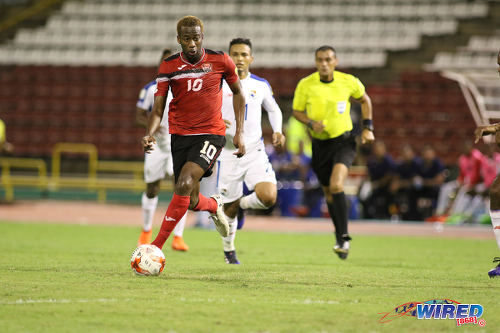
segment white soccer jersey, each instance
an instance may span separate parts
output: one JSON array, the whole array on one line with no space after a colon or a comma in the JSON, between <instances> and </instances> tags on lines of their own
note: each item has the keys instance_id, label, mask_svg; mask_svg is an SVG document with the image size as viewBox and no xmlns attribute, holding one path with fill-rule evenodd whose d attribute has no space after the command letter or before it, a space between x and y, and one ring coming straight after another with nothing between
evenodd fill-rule
<instances>
[{"instance_id":1,"label":"white soccer jersey","mask_svg":"<svg viewBox=\"0 0 500 333\"><path fill-rule=\"evenodd\" d=\"M156 89L156 80L154 80L145 85L141 91L136 106L151 113L154 103L154 96ZM170 142L170 136L168 130L168 111L169 105L173 97L170 90L168 93L163 117L162 118L160 126L161 127L158 131L155 136L162 136L160 138Z\"/></svg>"},{"instance_id":2,"label":"white soccer jersey","mask_svg":"<svg viewBox=\"0 0 500 333\"><path fill-rule=\"evenodd\" d=\"M268 113L268 117L274 132L282 133L282 114L280 109L273 96L272 90L268 82L264 79L250 73L247 77L241 80L243 90L246 101L244 119L244 131L243 136L246 150L250 151L259 147L263 147L262 138L262 106ZM231 90L224 80L223 87L223 94L222 115L223 119L230 121L231 125L226 130L226 144L222 153L224 155L230 155L234 152L235 148L232 141L236 130L236 123L233 108L233 95Z\"/></svg>"}]
</instances>

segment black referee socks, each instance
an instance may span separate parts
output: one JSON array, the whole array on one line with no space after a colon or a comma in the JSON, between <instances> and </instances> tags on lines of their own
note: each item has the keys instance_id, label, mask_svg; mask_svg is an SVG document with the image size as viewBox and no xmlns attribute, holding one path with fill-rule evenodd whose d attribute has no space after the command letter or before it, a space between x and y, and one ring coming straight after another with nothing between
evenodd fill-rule
<instances>
[{"instance_id":1,"label":"black referee socks","mask_svg":"<svg viewBox=\"0 0 500 333\"><path fill-rule=\"evenodd\" d=\"M336 236L337 240L337 244L342 245L344 241L343 236L348 235L348 229L347 225L348 221L347 208L347 204L346 197L344 192L340 192L332 195L333 199L333 203L327 205L335 227Z\"/></svg>"}]
</instances>

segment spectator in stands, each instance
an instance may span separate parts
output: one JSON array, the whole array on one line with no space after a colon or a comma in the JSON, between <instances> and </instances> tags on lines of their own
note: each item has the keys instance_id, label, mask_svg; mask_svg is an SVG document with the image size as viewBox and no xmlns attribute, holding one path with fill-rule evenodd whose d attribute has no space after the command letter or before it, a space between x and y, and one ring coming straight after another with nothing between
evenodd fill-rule
<instances>
[{"instance_id":1,"label":"spectator in stands","mask_svg":"<svg viewBox=\"0 0 500 333\"><path fill-rule=\"evenodd\" d=\"M457 179L446 183L440 189L436 211L436 215L428 219L431 221L445 221L450 213L455 213L456 214L464 211L466 205L470 198L468 198L468 192L474 189L475 186L480 183L481 178L480 173L480 168L481 160L483 157L481 152L473 147L472 142L466 141L463 147L463 153L460 155L458 163L459 167L459 175Z\"/></svg>"},{"instance_id":2,"label":"spectator in stands","mask_svg":"<svg viewBox=\"0 0 500 333\"><path fill-rule=\"evenodd\" d=\"M294 152L292 159L298 163L299 165L300 178L299 179L303 186L301 199L299 204L291 208L295 215L305 217L303 216L322 217L321 206L323 195L322 189L316 176L311 167L312 157L306 153L306 145L308 144L303 141L299 141L298 146L298 151Z\"/></svg>"},{"instance_id":3,"label":"spectator in stands","mask_svg":"<svg viewBox=\"0 0 500 333\"><path fill-rule=\"evenodd\" d=\"M381 141L377 141L373 148L373 154L369 158L367 164L369 179L369 183L362 184L362 187L368 186L370 188L368 196L361 196L360 200L363 206L364 217L370 219L374 218L383 219L389 218L394 212L389 212L389 206L393 203L394 195L394 189L392 184L396 170L396 165L392 157L387 151L385 144Z\"/></svg>"},{"instance_id":4,"label":"spectator in stands","mask_svg":"<svg viewBox=\"0 0 500 333\"><path fill-rule=\"evenodd\" d=\"M356 153L356 147L355 136L351 133L353 125L350 115L350 103L352 99L362 105L363 129L361 133L361 143L370 143L374 141L372 118L372 103L363 85L357 77L334 70L338 64L335 48L326 45L318 48L315 52L316 67L318 71L302 79L298 84L294 94L293 105L293 114L300 122L307 124L312 140L312 167L321 184L336 233L336 243L333 251L342 259L347 259L351 239L348 232L348 214L346 197L344 191L344 184Z\"/></svg>"},{"instance_id":5,"label":"spectator in stands","mask_svg":"<svg viewBox=\"0 0 500 333\"><path fill-rule=\"evenodd\" d=\"M319 217L324 216L322 212L321 207L323 200L323 192L321 186L317 177L312 168L311 169L312 158L305 153L305 151L300 151L298 155L300 159L302 166L302 170L301 178L304 184L303 191L302 205L307 209L302 211L302 214L296 214L302 216ZM302 143L300 146L302 147Z\"/></svg>"},{"instance_id":6,"label":"spectator in stands","mask_svg":"<svg viewBox=\"0 0 500 333\"><path fill-rule=\"evenodd\" d=\"M489 193L490 193L490 214L495 235L499 249L500 249L500 177L497 176L493 183L491 185ZM475 131L475 142L478 142L482 136L492 134L496 134L495 138L496 144L500 146L500 136L498 132L500 131L500 123L495 123L495 124L483 126L478 126ZM491 278L500 276L500 257L495 257L493 261L494 263L498 262L497 266L489 271L488 274ZM497 62L498 66L497 70L500 75L500 51L497 56Z\"/></svg>"},{"instance_id":7,"label":"spectator in stands","mask_svg":"<svg viewBox=\"0 0 500 333\"><path fill-rule=\"evenodd\" d=\"M286 144L287 150L294 154L299 154L300 150L306 155L310 157L312 156L312 151L311 138L307 130L307 128L304 124L300 122L294 117L290 117L288 121L286 129L287 133L287 139ZM302 147L299 146L302 145Z\"/></svg>"},{"instance_id":8,"label":"spectator in stands","mask_svg":"<svg viewBox=\"0 0 500 333\"><path fill-rule=\"evenodd\" d=\"M265 151L272 151L269 155L269 159L276 174L277 179L281 181L291 181L300 180L302 175L306 172L303 165L301 163L301 159L297 156L286 149L269 149L269 146Z\"/></svg>"},{"instance_id":9,"label":"spectator in stands","mask_svg":"<svg viewBox=\"0 0 500 333\"><path fill-rule=\"evenodd\" d=\"M286 150L275 151L271 144L266 146L273 167L276 171L279 186L278 195L278 204L282 210L282 214L304 217L312 214L316 217L322 215L318 206L322 198L322 192L321 187L311 167L311 156L312 150L310 137L306 126L293 117L290 117L286 127L286 135L291 139L286 141ZM284 202L291 199L294 202Z\"/></svg>"},{"instance_id":10,"label":"spectator in stands","mask_svg":"<svg viewBox=\"0 0 500 333\"><path fill-rule=\"evenodd\" d=\"M6 140L6 135L5 124L0 118L0 155L9 154L13 152L14 146Z\"/></svg>"},{"instance_id":11,"label":"spectator in stands","mask_svg":"<svg viewBox=\"0 0 500 333\"><path fill-rule=\"evenodd\" d=\"M498 247L500 250L500 177L496 176L495 181L491 184L490 191L490 209L491 223L493 226L493 231L497 240ZM495 134L495 138L496 144L500 146L500 123L495 123L495 124L483 126L478 126L475 131L474 134L476 138L476 143L485 135L491 134ZM490 278L500 276L500 257L496 257L493 260L494 263L498 262L497 266L489 271L488 274ZM500 74L500 52L498 52L497 59L498 69L498 74Z\"/></svg>"},{"instance_id":12,"label":"spectator in stands","mask_svg":"<svg viewBox=\"0 0 500 333\"><path fill-rule=\"evenodd\" d=\"M305 170L307 166L302 165L300 157L292 153L285 148L281 149L276 149L269 144L266 147L266 151L269 156L269 160L275 172L277 180L277 187L278 191L277 196L277 205L280 209L282 216L293 216L292 207L295 207L301 204L303 187L301 183L302 175L306 172Z\"/></svg>"},{"instance_id":13,"label":"spectator in stands","mask_svg":"<svg viewBox=\"0 0 500 333\"><path fill-rule=\"evenodd\" d=\"M444 170L444 166L441 160L437 157L434 149L430 145L426 145L423 149L421 162L419 165L419 174L421 178L421 186L418 190L417 206L420 213L419 219L425 219L432 215L436 207L440 189L445 179Z\"/></svg>"},{"instance_id":14,"label":"spectator in stands","mask_svg":"<svg viewBox=\"0 0 500 333\"><path fill-rule=\"evenodd\" d=\"M403 220L418 220L417 208L416 204L417 200L417 190L415 186L417 182L421 162L419 158L415 156L415 153L411 145L405 144L402 148L400 161L396 165L395 175L392 186L394 187L393 191L397 193L395 201L397 205L399 214Z\"/></svg>"},{"instance_id":15,"label":"spectator in stands","mask_svg":"<svg viewBox=\"0 0 500 333\"><path fill-rule=\"evenodd\" d=\"M500 164L500 154L496 152L496 145L487 145L480 163L480 169L481 183L475 187L475 195L467 206L464 212L464 218L471 222L478 223L488 211L489 201L489 190L493 183L498 173L498 168Z\"/></svg>"}]
</instances>

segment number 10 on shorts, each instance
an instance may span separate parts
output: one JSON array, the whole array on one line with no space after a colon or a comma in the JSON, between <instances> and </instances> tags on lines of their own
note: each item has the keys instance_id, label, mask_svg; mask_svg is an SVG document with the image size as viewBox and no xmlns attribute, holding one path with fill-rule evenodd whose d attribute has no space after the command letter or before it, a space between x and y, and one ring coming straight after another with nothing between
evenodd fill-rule
<instances>
[{"instance_id":1,"label":"number 10 on shorts","mask_svg":"<svg viewBox=\"0 0 500 333\"><path fill-rule=\"evenodd\" d=\"M217 151L217 148L213 145L211 145L209 141L204 141L204 145L203 147L200 151L200 153L206 156L211 160L213 159Z\"/></svg>"}]
</instances>

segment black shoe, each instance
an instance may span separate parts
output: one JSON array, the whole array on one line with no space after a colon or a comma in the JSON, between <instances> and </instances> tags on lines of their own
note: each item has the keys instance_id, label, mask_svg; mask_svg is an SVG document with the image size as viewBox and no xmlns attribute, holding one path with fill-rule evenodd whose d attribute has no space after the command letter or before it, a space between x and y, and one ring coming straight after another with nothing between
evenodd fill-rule
<instances>
[{"instance_id":1,"label":"black shoe","mask_svg":"<svg viewBox=\"0 0 500 333\"><path fill-rule=\"evenodd\" d=\"M337 254L339 258L343 260L347 259L350 247L350 243L351 237L347 234L343 235L342 236L342 245L338 244L338 243L334 246L333 251Z\"/></svg>"},{"instance_id":2,"label":"black shoe","mask_svg":"<svg viewBox=\"0 0 500 333\"><path fill-rule=\"evenodd\" d=\"M240 263L237 258L235 250L231 251L224 251L225 257L225 262L228 264L240 264Z\"/></svg>"},{"instance_id":3,"label":"black shoe","mask_svg":"<svg viewBox=\"0 0 500 333\"><path fill-rule=\"evenodd\" d=\"M339 258L344 260L347 259L349 251L349 243L348 241L344 242L342 246L341 247L338 243L334 246L333 251L337 254Z\"/></svg>"}]
</instances>

